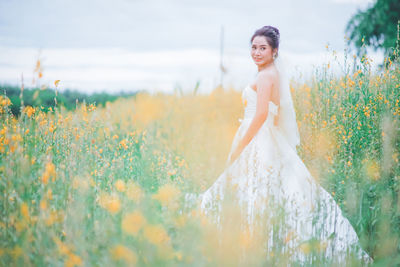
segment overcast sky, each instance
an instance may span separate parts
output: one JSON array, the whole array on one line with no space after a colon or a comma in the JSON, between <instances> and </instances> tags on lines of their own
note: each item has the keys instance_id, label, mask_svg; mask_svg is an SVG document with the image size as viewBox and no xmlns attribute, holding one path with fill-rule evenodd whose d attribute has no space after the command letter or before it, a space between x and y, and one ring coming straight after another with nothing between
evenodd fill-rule
<instances>
[{"instance_id":1,"label":"overcast sky","mask_svg":"<svg viewBox=\"0 0 400 267\"><path fill-rule=\"evenodd\" d=\"M278 28L281 34L280 55L291 61L293 74L295 69L305 75L311 72L313 66L327 60L326 43L332 49L338 51L339 55L343 55L345 27L349 19L357 10L365 8L372 4L372 0L307 0L303 1L287 0L276 1L266 0L262 1L206 0L198 1L184 0L99 0L75 1L45 0L30 1L26 0L0 0L0 84L6 83L20 85L20 77L23 72L26 87L31 85L36 58L40 55L44 69L41 84L52 84L54 80L59 79L61 89L70 88L88 92L99 91L125 91L142 89L171 92L179 85L185 90L192 90L199 79L201 92L210 92L219 82L220 77L219 66L220 33L222 24L224 28L224 53L223 60L227 69L224 84L239 88L252 80L258 70L250 58L250 38L256 29L266 25L272 25Z\"/></svg>"}]
</instances>

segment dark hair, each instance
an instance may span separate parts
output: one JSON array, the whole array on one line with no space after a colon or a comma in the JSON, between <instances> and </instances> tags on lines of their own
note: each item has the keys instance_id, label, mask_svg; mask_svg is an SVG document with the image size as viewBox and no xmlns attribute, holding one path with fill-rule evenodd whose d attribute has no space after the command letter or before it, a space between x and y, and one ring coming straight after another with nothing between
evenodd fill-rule
<instances>
[{"instance_id":1,"label":"dark hair","mask_svg":"<svg viewBox=\"0 0 400 267\"><path fill-rule=\"evenodd\" d=\"M266 39L269 45L274 49L276 48L279 49L279 44L280 34L278 29L272 26L263 26L263 27L255 31L255 32L251 38L250 43L252 43L254 38L257 36L264 36ZM276 58L278 55L278 51L276 54Z\"/></svg>"}]
</instances>

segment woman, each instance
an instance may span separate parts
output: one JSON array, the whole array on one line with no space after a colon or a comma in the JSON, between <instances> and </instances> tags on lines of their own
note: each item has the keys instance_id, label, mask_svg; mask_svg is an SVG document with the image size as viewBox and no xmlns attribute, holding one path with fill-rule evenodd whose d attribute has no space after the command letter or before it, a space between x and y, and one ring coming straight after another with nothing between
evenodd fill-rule
<instances>
[{"instance_id":1,"label":"woman","mask_svg":"<svg viewBox=\"0 0 400 267\"><path fill-rule=\"evenodd\" d=\"M284 240L290 255L296 260L306 260L308 251L302 245L306 241L317 237L323 249L323 255L334 259L339 262L345 259L346 253L350 252L369 263L373 260L360 247L358 237L350 223L342 214L340 209L330 194L316 183L296 152L296 147L300 142L296 119L287 79L284 75L277 59L280 35L277 28L270 26L265 26L256 31L251 39L251 56L258 68L258 73L254 82L245 87L242 93L243 104L245 105L244 117L234 139L228 159L228 166L211 187L200 195L201 211L210 216L220 225L224 200L229 197L229 203L235 200L245 216L245 220L253 236L255 230L256 220L260 223L259 217L266 219L265 215L272 215L275 207L282 207L284 211L284 219L279 225L282 229L278 230L270 228L270 233L275 232L275 237L269 240L265 250L272 250L276 242Z\"/></svg>"}]
</instances>

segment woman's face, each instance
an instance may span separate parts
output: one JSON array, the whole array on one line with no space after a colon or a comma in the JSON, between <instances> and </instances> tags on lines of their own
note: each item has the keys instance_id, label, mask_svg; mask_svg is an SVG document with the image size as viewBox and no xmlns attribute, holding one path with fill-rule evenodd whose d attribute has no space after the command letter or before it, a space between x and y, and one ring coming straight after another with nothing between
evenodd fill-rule
<instances>
[{"instance_id":1,"label":"woman's face","mask_svg":"<svg viewBox=\"0 0 400 267\"><path fill-rule=\"evenodd\" d=\"M276 49L274 50L268 43L265 36L255 36L253 40L251 50L251 55L256 65L260 66L261 65L269 64L273 59L273 54L275 53Z\"/></svg>"}]
</instances>

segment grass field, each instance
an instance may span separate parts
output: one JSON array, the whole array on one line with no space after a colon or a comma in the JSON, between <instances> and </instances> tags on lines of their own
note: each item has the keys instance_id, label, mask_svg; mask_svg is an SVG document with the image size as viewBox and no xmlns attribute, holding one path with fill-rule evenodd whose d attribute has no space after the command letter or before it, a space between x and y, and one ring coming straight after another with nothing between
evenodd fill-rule
<instances>
[{"instance_id":1,"label":"grass field","mask_svg":"<svg viewBox=\"0 0 400 267\"><path fill-rule=\"evenodd\" d=\"M245 232L235 234L232 227L227 229L225 242L219 245L215 239L215 230L205 217L186 205L183 196L187 193L200 193L208 187L224 169L227 156L242 113L241 93L237 90L217 88L209 95L149 95L141 93L131 98L122 98L101 108L82 104L72 112L58 106L46 113L39 108L24 106L20 117L11 116L9 99L1 95L0 144L0 189L1 193L0 246L0 265L51 266L98 266L129 265L174 266L178 265L215 266L229 266L234 263L239 248L256 248ZM367 57L357 58L357 65L339 78L333 77L328 64L320 68L309 82L302 85L293 80L291 86L302 143L298 153L316 180L333 196L358 233L363 248L374 258L376 266L392 266L400 264L400 133L400 76L399 61L389 62L381 73L370 73L371 62ZM270 254L268 260L256 253L252 259L254 264L284 265L288 256L277 253ZM329 265L319 254L318 246L311 242L299 248L310 255L310 265ZM349 262L357 267L357 262L349 258Z\"/></svg>"}]
</instances>

